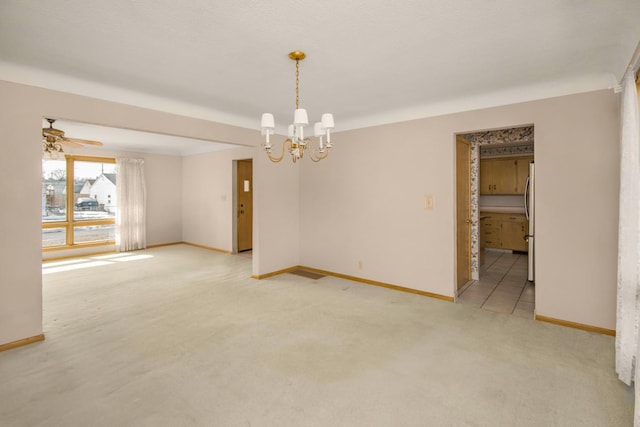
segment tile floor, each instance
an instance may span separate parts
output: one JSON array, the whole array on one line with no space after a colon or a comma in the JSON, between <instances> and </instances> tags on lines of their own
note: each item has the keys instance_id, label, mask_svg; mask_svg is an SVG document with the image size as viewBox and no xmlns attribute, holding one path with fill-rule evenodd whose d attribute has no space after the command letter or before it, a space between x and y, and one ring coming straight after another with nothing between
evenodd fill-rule
<instances>
[{"instance_id":1,"label":"tile floor","mask_svg":"<svg viewBox=\"0 0 640 427\"><path fill-rule=\"evenodd\" d=\"M252 250L246 250L248 251L238 252L237 255L246 258L252 258Z\"/></svg>"},{"instance_id":2,"label":"tile floor","mask_svg":"<svg viewBox=\"0 0 640 427\"><path fill-rule=\"evenodd\" d=\"M487 310L500 313L511 314L515 316L534 319L535 286L527 281L527 254L485 250L485 261L480 270L480 280L471 282L459 295L457 301L466 305L472 305Z\"/></svg>"}]
</instances>

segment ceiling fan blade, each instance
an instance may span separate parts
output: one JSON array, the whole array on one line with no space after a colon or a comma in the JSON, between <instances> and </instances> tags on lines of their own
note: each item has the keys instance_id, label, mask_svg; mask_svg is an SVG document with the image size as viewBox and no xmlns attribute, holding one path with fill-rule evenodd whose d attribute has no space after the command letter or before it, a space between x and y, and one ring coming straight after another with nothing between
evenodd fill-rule
<instances>
[{"instance_id":1,"label":"ceiling fan blade","mask_svg":"<svg viewBox=\"0 0 640 427\"><path fill-rule=\"evenodd\" d=\"M62 138L62 142L71 142L76 144L80 144L81 147L83 145L81 144L96 146L103 146L103 143L96 141L82 139L74 138L68 138L64 137L66 138Z\"/></svg>"},{"instance_id":2,"label":"ceiling fan blade","mask_svg":"<svg viewBox=\"0 0 640 427\"><path fill-rule=\"evenodd\" d=\"M58 139L57 142L63 145L78 147L83 147L85 146L81 144L68 138L63 138L65 139Z\"/></svg>"},{"instance_id":3,"label":"ceiling fan blade","mask_svg":"<svg viewBox=\"0 0 640 427\"><path fill-rule=\"evenodd\" d=\"M58 129L52 128L43 128L42 131L43 136L63 137L64 137L64 132Z\"/></svg>"}]
</instances>

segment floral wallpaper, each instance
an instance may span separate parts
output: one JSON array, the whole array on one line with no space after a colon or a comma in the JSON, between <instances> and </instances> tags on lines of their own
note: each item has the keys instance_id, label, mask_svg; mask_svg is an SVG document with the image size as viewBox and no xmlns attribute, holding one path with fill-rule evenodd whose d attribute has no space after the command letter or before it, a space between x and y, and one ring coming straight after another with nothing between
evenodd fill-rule
<instances>
[{"instance_id":1,"label":"floral wallpaper","mask_svg":"<svg viewBox=\"0 0 640 427\"><path fill-rule=\"evenodd\" d=\"M480 145L480 157L484 158L497 157L502 157L524 155L533 155L534 152L533 147L533 143L520 143L516 144L496 144Z\"/></svg>"},{"instance_id":2,"label":"floral wallpaper","mask_svg":"<svg viewBox=\"0 0 640 427\"><path fill-rule=\"evenodd\" d=\"M470 133L461 135L467 140L472 143L477 143L481 145L488 144L520 143L528 142L533 144L534 130L533 126L526 126L524 127L503 129Z\"/></svg>"},{"instance_id":3,"label":"floral wallpaper","mask_svg":"<svg viewBox=\"0 0 640 427\"><path fill-rule=\"evenodd\" d=\"M479 150L480 144L472 141L471 150L471 218L472 222L471 227L471 274L473 280L479 280Z\"/></svg>"},{"instance_id":4,"label":"floral wallpaper","mask_svg":"<svg viewBox=\"0 0 640 427\"><path fill-rule=\"evenodd\" d=\"M479 165L480 157L491 157L513 155L533 154L534 130L533 125L524 127L503 129L465 134L460 135L471 143L471 266L472 280L479 280Z\"/></svg>"}]
</instances>

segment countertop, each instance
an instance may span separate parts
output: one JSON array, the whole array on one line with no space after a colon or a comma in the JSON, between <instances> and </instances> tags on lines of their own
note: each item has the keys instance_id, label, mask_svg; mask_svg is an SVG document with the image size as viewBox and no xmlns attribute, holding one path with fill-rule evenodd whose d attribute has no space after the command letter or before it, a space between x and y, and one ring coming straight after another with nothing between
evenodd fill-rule
<instances>
[{"instance_id":1,"label":"countertop","mask_svg":"<svg viewBox=\"0 0 640 427\"><path fill-rule=\"evenodd\" d=\"M479 206L479 210L482 214L484 212L507 213L511 213L524 214L525 212L524 207L510 206Z\"/></svg>"}]
</instances>

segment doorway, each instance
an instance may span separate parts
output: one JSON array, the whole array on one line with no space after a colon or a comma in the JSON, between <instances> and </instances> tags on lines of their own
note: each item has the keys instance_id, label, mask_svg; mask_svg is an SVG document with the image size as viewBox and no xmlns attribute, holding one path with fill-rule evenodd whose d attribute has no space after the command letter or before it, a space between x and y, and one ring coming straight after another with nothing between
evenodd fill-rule
<instances>
[{"instance_id":1,"label":"doorway","mask_svg":"<svg viewBox=\"0 0 640 427\"><path fill-rule=\"evenodd\" d=\"M524 237L528 234L524 203L525 182L528 175L529 164L534 159L534 125L526 125L510 128L466 133L458 135L471 144L471 172L470 176L471 196L471 280L467 286L457 288L458 299L461 303L473 305L487 310L530 318L534 318L535 288L527 280L528 247ZM465 186L457 185L457 192L466 192ZM457 200L463 200L464 195L457 194ZM457 235L459 243L462 236ZM457 228L464 231L464 227Z\"/></svg>"},{"instance_id":2,"label":"doorway","mask_svg":"<svg viewBox=\"0 0 640 427\"><path fill-rule=\"evenodd\" d=\"M253 240L252 236L253 212L253 196L252 159L237 160L236 177L236 207L237 231L236 235L237 247L237 252L242 252L251 251Z\"/></svg>"}]
</instances>

